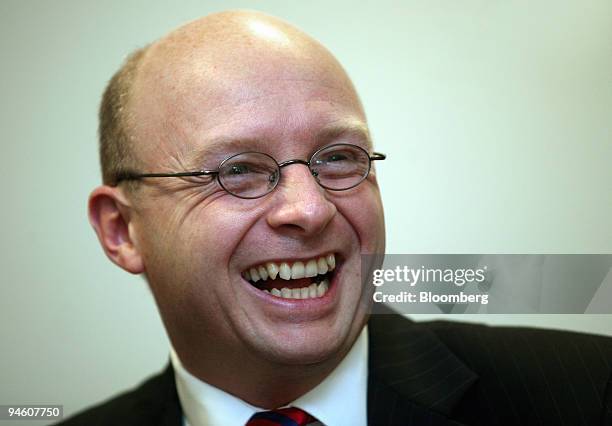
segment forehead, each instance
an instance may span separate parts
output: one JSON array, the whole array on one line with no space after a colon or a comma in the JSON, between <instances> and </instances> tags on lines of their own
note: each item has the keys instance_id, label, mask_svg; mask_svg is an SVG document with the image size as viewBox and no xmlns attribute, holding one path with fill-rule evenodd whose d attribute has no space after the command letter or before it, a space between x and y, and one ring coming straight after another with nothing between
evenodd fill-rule
<instances>
[{"instance_id":1,"label":"forehead","mask_svg":"<svg viewBox=\"0 0 612 426\"><path fill-rule=\"evenodd\" d=\"M289 140L284 143L269 139L253 137L235 138L224 136L215 139L209 139L194 145L193 149L187 151L183 156L185 166L192 170L208 164L212 167L233 154L251 151L262 152L273 156L285 152L289 155L291 150L283 149L292 144ZM366 126L360 121L355 122L347 121L343 123L337 123L324 127L313 133L310 143L306 142L299 145L304 149L300 150L299 155L310 155L319 148L334 142L352 143L367 150L371 145L370 135ZM279 162L287 158L277 158Z\"/></svg>"},{"instance_id":2,"label":"forehead","mask_svg":"<svg viewBox=\"0 0 612 426\"><path fill-rule=\"evenodd\" d=\"M139 155L145 160L157 160L160 153L198 160L207 155L221 155L245 148L278 152L299 145L317 144L341 136L352 137L366 143L368 138L363 109L351 82L338 62L322 46L299 39L293 43L287 42L280 46L276 43L260 42L234 45L228 52L216 45L207 50L200 46L182 47L180 54L167 46L155 46L140 70L135 83L132 108Z\"/></svg>"}]
</instances>

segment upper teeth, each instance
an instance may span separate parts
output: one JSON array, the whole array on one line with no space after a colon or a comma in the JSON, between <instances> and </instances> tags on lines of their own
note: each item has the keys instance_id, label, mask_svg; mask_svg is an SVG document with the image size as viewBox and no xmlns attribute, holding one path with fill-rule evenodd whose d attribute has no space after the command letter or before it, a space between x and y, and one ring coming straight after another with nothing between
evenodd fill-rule
<instances>
[{"instance_id":1,"label":"upper teeth","mask_svg":"<svg viewBox=\"0 0 612 426\"><path fill-rule=\"evenodd\" d=\"M243 272L243 277L247 280L255 282L260 280L275 279L279 277L284 280L297 279L308 277L313 277L317 275L322 275L334 269L336 264L334 254L328 254L328 255L304 261L296 261L291 265L285 261L278 264L274 262L268 262L264 264L255 266Z\"/></svg>"}]
</instances>

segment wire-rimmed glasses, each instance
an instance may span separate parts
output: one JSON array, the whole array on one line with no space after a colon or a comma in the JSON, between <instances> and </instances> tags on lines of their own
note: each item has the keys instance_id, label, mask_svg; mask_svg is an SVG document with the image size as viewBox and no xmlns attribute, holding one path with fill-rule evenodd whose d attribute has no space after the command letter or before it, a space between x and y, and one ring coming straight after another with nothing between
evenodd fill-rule
<instances>
[{"instance_id":1,"label":"wire-rimmed glasses","mask_svg":"<svg viewBox=\"0 0 612 426\"><path fill-rule=\"evenodd\" d=\"M126 180L138 180L143 178L188 177L215 175L220 186L230 194L240 198L253 199L262 197L274 190L280 181L281 173L281 168L293 164L301 164L306 165L319 185L326 189L333 191L341 191L350 189L360 184L369 174L372 161L384 160L387 155L375 152L370 156L366 150L356 145L344 143L338 143L321 148L314 153L308 161L297 159L289 160L279 163L268 154L252 151L235 154L223 160L217 170L204 170L189 172L167 173L124 173L119 175L116 180L116 184Z\"/></svg>"}]
</instances>

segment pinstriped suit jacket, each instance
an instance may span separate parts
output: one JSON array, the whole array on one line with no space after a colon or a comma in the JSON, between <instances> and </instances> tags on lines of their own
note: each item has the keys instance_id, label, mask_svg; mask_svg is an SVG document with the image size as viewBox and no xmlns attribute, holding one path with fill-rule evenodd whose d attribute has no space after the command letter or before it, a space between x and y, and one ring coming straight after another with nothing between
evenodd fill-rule
<instances>
[{"instance_id":1,"label":"pinstriped suit jacket","mask_svg":"<svg viewBox=\"0 0 612 426\"><path fill-rule=\"evenodd\" d=\"M369 324L369 335L368 424L373 425L439 426L482 425L554 425L579 426L612 425L612 338L575 333L524 328L501 328L441 321L415 324L399 315L372 315ZM172 369L169 365L162 373L148 380L139 387L67 420L63 425L143 425L180 426L182 417Z\"/></svg>"}]
</instances>

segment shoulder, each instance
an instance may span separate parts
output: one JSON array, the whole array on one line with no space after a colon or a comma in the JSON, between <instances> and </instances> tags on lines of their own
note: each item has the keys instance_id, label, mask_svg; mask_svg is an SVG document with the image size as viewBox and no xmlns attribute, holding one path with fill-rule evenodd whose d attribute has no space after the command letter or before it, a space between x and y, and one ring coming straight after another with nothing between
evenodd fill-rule
<instances>
[{"instance_id":1,"label":"shoulder","mask_svg":"<svg viewBox=\"0 0 612 426\"><path fill-rule=\"evenodd\" d=\"M179 425L181 416L180 407L174 381L174 372L169 364L164 371L148 379L134 389L124 392L106 401L80 412L59 424L63 426L73 426L86 425L90 426L115 424L136 425Z\"/></svg>"},{"instance_id":2,"label":"shoulder","mask_svg":"<svg viewBox=\"0 0 612 426\"><path fill-rule=\"evenodd\" d=\"M589 373L599 376L605 375L606 380L612 371L612 337L567 331L521 327L504 327L446 321L434 321L418 324L432 332L461 359L476 370L497 369L519 369L532 372L553 371L561 378L573 380L575 374L583 375Z\"/></svg>"},{"instance_id":3,"label":"shoulder","mask_svg":"<svg viewBox=\"0 0 612 426\"><path fill-rule=\"evenodd\" d=\"M469 424L480 424L483 419L494 424L552 424L590 425L609 424L612 420L605 417L612 407L612 337L566 331L519 327L496 327L479 324L445 321L413 322L396 315L384 315L373 319L370 324L374 326L373 345L382 342L390 347L392 338L396 347L406 346L409 340L419 341L426 338L448 351L475 374L477 379L453 410L455 416ZM433 359L429 362L434 365L437 360ZM397 350L395 355L402 356Z\"/></svg>"},{"instance_id":4,"label":"shoulder","mask_svg":"<svg viewBox=\"0 0 612 426\"><path fill-rule=\"evenodd\" d=\"M523 327L489 326L484 324L449 321L438 321L416 322L399 315L377 315L372 317L368 326L373 329L374 339L388 340L389 338L402 339L424 334L433 334L457 356L468 362L473 358L485 357L504 358L520 358L536 360L546 355L548 365L557 356L561 361L571 359L596 369L607 370L612 369L612 337L585 333L557 330Z\"/></svg>"},{"instance_id":5,"label":"shoulder","mask_svg":"<svg viewBox=\"0 0 612 426\"><path fill-rule=\"evenodd\" d=\"M459 340L468 339L475 344L481 343L485 344L516 342L521 341L528 346L513 348L517 350L534 348L532 346L543 347L561 345L565 347L570 346L574 347L581 344L594 345L594 348L607 352L612 349L612 337L580 332L527 327L505 326L493 326L477 323L469 323L449 321L429 321L431 322L413 323L433 331L440 339L460 349Z\"/></svg>"},{"instance_id":6,"label":"shoulder","mask_svg":"<svg viewBox=\"0 0 612 426\"><path fill-rule=\"evenodd\" d=\"M491 421L495 421L502 412L504 417L520 423L535 424L553 419L559 424L584 425L609 424L612 419L602 420L612 409L612 338L584 333L521 327L494 327L472 324L457 325L446 322L435 322L425 325L480 377L462 407L464 418L473 418L474 414L469 409L472 404L486 408Z\"/></svg>"}]
</instances>

